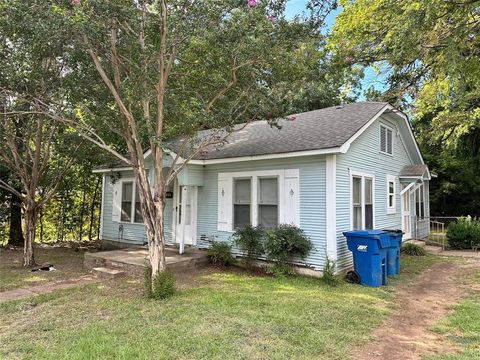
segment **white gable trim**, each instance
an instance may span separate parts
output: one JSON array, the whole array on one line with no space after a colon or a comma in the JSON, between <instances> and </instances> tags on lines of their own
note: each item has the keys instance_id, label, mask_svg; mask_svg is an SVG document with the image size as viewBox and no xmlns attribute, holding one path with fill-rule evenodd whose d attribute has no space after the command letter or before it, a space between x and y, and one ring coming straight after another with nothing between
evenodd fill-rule
<instances>
[{"instance_id":1,"label":"white gable trim","mask_svg":"<svg viewBox=\"0 0 480 360\"><path fill-rule=\"evenodd\" d=\"M349 139L340 147L342 153L346 153L349 149L352 143L368 128L388 109L389 109L389 105L386 105L375 115L364 125Z\"/></svg>"}]
</instances>

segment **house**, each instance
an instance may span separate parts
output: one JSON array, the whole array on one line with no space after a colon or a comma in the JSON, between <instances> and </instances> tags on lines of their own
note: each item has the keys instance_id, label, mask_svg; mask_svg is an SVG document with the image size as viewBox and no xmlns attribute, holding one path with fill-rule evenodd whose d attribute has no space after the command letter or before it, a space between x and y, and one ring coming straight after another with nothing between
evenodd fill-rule
<instances>
[{"instance_id":1,"label":"house","mask_svg":"<svg viewBox=\"0 0 480 360\"><path fill-rule=\"evenodd\" d=\"M166 239L168 243L207 248L212 240L229 241L235 228L247 224L272 227L280 223L293 224L303 229L314 244L314 251L300 264L318 272L324 268L327 257L336 260L338 271L350 267L352 260L342 232L353 229L388 228L403 229L406 239L426 237L429 233L429 187L430 173L424 162L407 117L388 103L380 102L361 102L301 113L280 121L279 127L272 127L265 121L257 121L232 134L221 148L212 148L190 161L177 177L169 191L165 219ZM102 240L125 245L143 244L146 238L141 216L139 199L136 195L132 169L124 166L107 167L94 170L103 174L103 187L101 233ZM164 166L168 167L171 160L167 159Z\"/></svg>"}]
</instances>

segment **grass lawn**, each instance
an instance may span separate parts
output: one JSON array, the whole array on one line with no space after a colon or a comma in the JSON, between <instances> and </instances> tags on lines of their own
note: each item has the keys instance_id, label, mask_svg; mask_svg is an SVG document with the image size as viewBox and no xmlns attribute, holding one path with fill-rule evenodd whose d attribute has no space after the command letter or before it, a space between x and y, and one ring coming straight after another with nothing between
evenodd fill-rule
<instances>
[{"instance_id":1,"label":"grass lawn","mask_svg":"<svg viewBox=\"0 0 480 360\"><path fill-rule=\"evenodd\" d=\"M457 354L429 357L428 360L463 360L480 359L480 272L478 272L469 279L470 293L458 305L454 306L452 314L446 319L436 326L435 331L445 335L460 347L463 351Z\"/></svg>"},{"instance_id":2,"label":"grass lawn","mask_svg":"<svg viewBox=\"0 0 480 360\"><path fill-rule=\"evenodd\" d=\"M145 300L142 296L142 280L126 279L113 282L94 284L19 301L0 304L0 358L53 359L194 359L230 359L290 359L294 358L347 359L349 347L368 341L371 330L379 324L394 306L392 286L375 289L345 283L335 288L328 287L318 279L302 277L278 278L254 276L236 271L223 271L208 269L197 274L194 283L166 301ZM409 281L419 272L440 259L436 257L429 256L418 258L404 257L403 274L391 284Z\"/></svg>"},{"instance_id":3,"label":"grass lawn","mask_svg":"<svg viewBox=\"0 0 480 360\"><path fill-rule=\"evenodd\" d=\"M33 286L52 281L77 277L86 273L86 271L83 267L84 252L71 249L50 247L45 248L41 247L35 249L35 258L37 263L42 264L53 264L57 271L43 272L45 271L33 272L29 269L22 269L22 250L0 249L0 291L5 291L17 288Z\"/></svg>"}]
</instances>

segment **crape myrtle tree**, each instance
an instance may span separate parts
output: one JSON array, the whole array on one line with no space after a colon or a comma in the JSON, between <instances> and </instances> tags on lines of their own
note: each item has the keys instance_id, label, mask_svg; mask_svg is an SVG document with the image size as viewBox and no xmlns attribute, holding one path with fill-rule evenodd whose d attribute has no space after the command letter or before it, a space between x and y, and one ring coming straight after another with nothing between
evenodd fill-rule
<instances>
[{"instance_id":1,"label":"crape myrtle tree","mask_svg":"<svg viewBox=\"0 0 480 360\"><path fill-rule=\"evenodd\" d=\"M52 117L75 128L81 135L132 167L138 186L149 249L149 258L153 277L165 269L164 228L165 189L189 161L202 152L223 144L231 133L258 119L268 119L274 125L276 119L299 109L307 110L311 106L331 105L338 100L340 84L346 78L355 79L345 72L332 70L323 47L324 38L320 31L324 18L334 5L333 1L309 1L305 14L287 22L285 16L285 1L209 1L173 1L120 0L113 2L94 0L75 0L56 4L55 11L69 19L68 32L77 35L76 49L83 49L89 61L80 61L73 71L80 77L94 69L97 75L91 79L90 91L80 97L72 94L67 102L47 105L43 110ZM113 133L124 141L125 153L113 148L102 136L106 133ZM149 181L144 155L146 147L150 150L155 178L154 184ZM166 156L173 159L168 171L162 170ZM198 130L211 129L205 136L198 136ZM171 139L175 139L175 152L171 152ZM308 95L307 101L297 95L302 92Z\"/></svg>"},{"instance_id":2,"label":"crape myrtle tree","mask_svg":"<svg viewBox=\"0 0 480 360\"><path fill-rule=\"evenodd\" d=\"M0 187L10 192L20 199L24 222L24 250L23 263L25 267L35 265L34 250L35 235L38 217L38 213L53 196L72 162L72 157L66 158L61 148L68 141L59 129L59 125L45 119L43 115L32 114L12 115L6 110L0 120L0 159L19 180L21 186L15 186L0 178ZM21 138L15 136L15 129L21 121L23 130ZM68 145L76 147L73 141ZM12 100L12 107L16 100Z\"/></svg>"},{"instance_id":3,"label":"crape myrtle tree","mask_svg":"<svg viewBox=\"0 0 480 360\"><path fill-rule=\"evenodd\" d=\"M80 131L98 145L132 167L138 185L149 248L149 256L153 277L165 269L164 228L165 189L191 158L214 146L221 146L231 133L244 127L234 125L264 118L272 121L289 112L294 107L293 94L326 76L320 69L322 59L319 53L322 42L320 27L324 17L332 4L326 2L310 3L309 15L288 22L284 17L285 1L168 1L124 0L113 3L101 1L73 1L65 10L71 21L72 31L78 34L79 44L85 50L109 93L108 106L116 110L116 116L110 124L111 130L117 132L125 142L127 152L125 156L111 149L100 137L93 122L86 130L82 121ZM146 146L150 150L156 182L150 183L145 163L144 153ZM322 86L338 94L338 82L334 79ZM173 162L168 172L162 171L165 156L172 156ZM77 104L77 114L89 114L88 104ZM176 153L170 151L168 141L176 138ZM198 130L211 129L207 136L197 137Z\"/></svg>"},{"instance_id":4,"label":"crape myrtle tree","mask_svg":"<svg viewBox=\"0 0 480 360\"><path fill-rule=\"evenodd\" d=\"M43 104L43 99L60 99L62 86L65 77L65 52L69 45L60 32L53 30L62 26L60 18L49 17L48 7L38 5L37 11L25 11L31 3L18 8L16 2L0 1L0 142L0 163L9 170L10 175L0 178L0 188L12 193L21 203L24 222L24 249L23 266L31 266L35 264L34 255L35 232L39 210L52 198L74 158L67 155L75 152L80 143L77 136L73 137L72 132L63 124L56 122L39 109L39 104Z\"/></svg>"}]
</instances>

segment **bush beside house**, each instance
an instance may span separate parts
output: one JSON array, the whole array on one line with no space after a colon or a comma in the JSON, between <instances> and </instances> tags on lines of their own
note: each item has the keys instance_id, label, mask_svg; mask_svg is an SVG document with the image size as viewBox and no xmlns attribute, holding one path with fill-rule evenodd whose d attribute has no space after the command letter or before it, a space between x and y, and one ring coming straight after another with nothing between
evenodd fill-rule
<instances>
[{"instance_id":1,"label":"bush beside house","mask_svg":"<svg viewBox=\"0 0 480 360\"><path fill-rule=\"evenodd\" d=\"M447 234L448 244L450 248L455 249L475 249L480 247L480 219L473 219L469 217L458 218L455 222L450 223L447 229Z\"/></svg>"},{"instance_id":2,"label":"bush beside house","mask_svg":"<svg viewBox=\"0 0 480 360\"><path fill-rule=\"evenodd\" d=\"M303 259L308 256L313 248L313 244L309 238L304 234L303 230L295 226L286 224L281 224L272 229L265 229L260 226L255 227L250 225L237 229L232 238L235 245L243 254L246 265L250 267L255 259L267 257L265 258L275 264L269 271L274 274L292 274L291 264L295 258L299 258ZM217 265L229 265L235 263L231 253L232 248L230 244L223 242L214 242L208 251L208 255L211 263Z\"/></svg>"}]
</instances>

